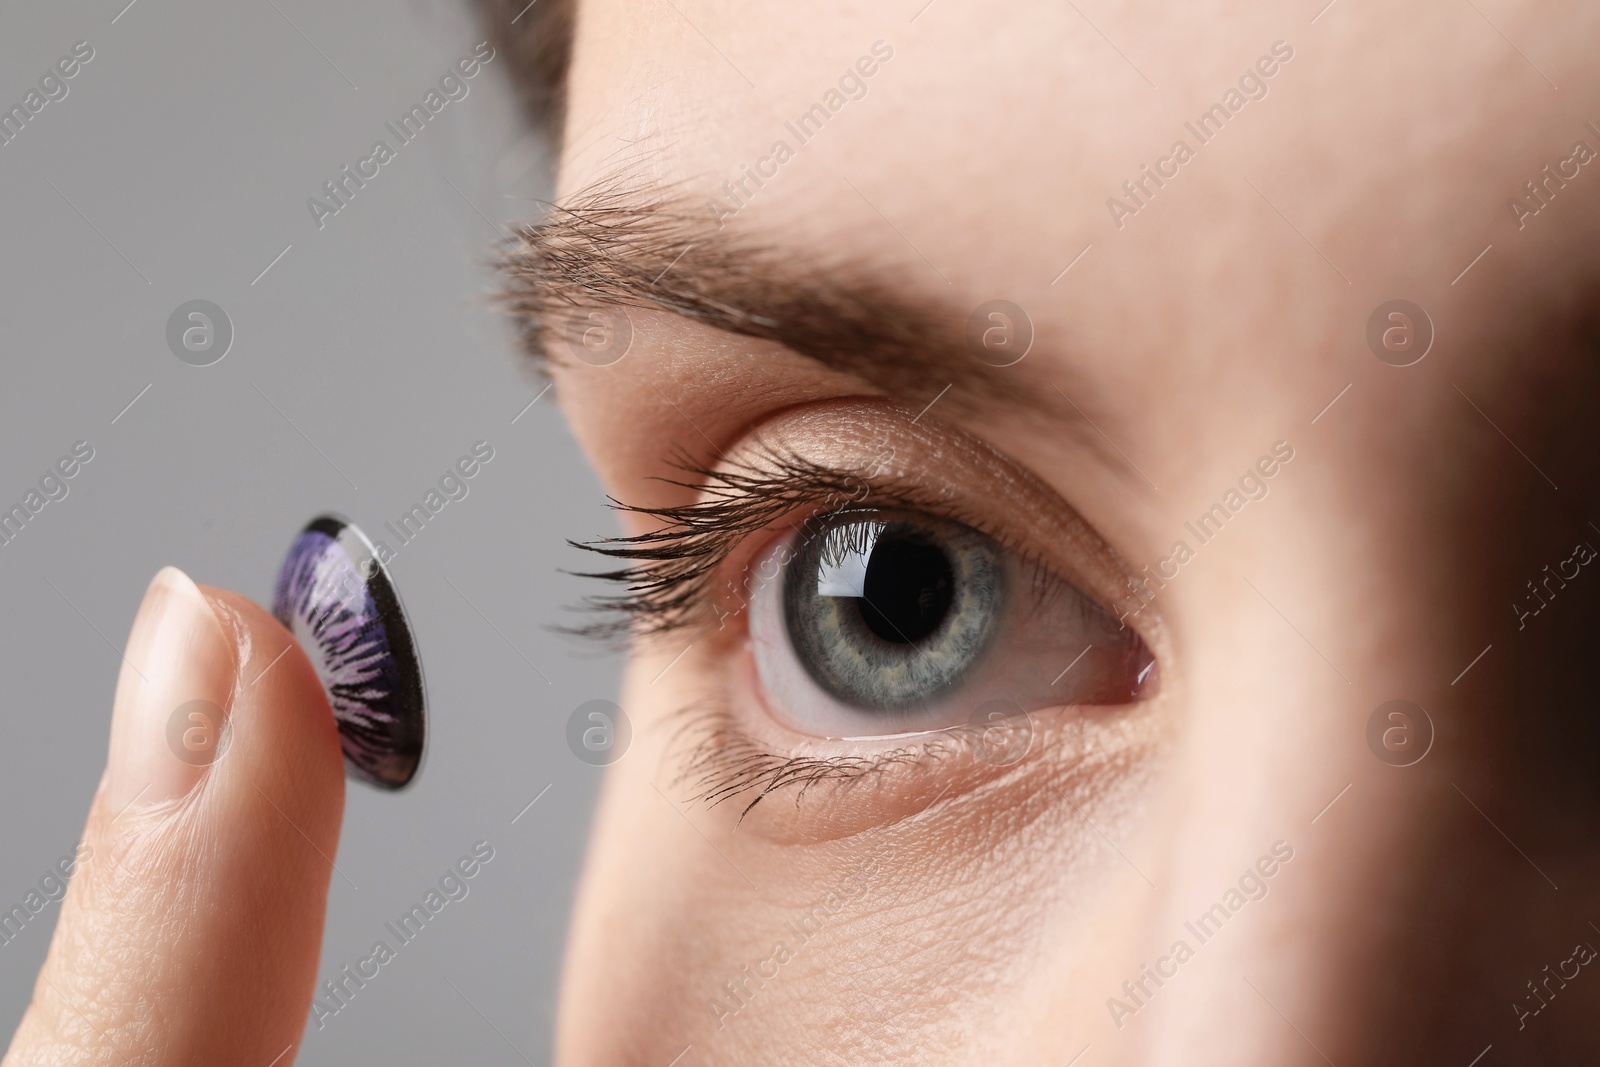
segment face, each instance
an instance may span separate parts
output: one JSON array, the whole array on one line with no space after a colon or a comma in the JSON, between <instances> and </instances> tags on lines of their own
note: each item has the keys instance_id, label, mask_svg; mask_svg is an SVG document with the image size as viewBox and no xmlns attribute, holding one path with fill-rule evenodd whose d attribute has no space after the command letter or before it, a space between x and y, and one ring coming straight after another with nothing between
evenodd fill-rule
<instances>
[{"instance_id":1,"label":"face","mask_svg":"<svg viewBox=\"0 0 1600 1067\"><path fill-rule=\"evenodd\" d=\"M511 262L570 422L622 513L627 540L609 543L636 649L621 694L633 741L608 773L570 943L558 1043L562 1063L1168 1064L1440 1062L1574 1063L1595 1057L1599 741L1588 697L1600 578L1593 573L1597 378L1590 299L1600 186L1596 12L1574 0L1466 6L1029 5L661 4L584 0L578 12L559 185L563 206Z\"/></svg>"}]
</instances>

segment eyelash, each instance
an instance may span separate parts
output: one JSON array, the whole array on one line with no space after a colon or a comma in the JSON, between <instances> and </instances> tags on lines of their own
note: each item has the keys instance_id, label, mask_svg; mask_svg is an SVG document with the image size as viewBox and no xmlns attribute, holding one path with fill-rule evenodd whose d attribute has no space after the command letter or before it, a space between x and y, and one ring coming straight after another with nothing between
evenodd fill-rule
<instances>
[{"instance_id":1,"label":"eyelash","mask_svg":"<svg viewBox=\"0 0 1600 1067\"><path fill-rule=\"evenodd\" d=\"M613 509L654 519L660 527L644 534L568 544L628 564L611 570L576 573L623 586L623 594L587 596L580 607L605 617L566 631L598 640L656 636L709 625L714 583L728 560L753 536L771 530L787 514L797 517L781 528L801 529L819 516L872 499L871 508L922 511L967 524L1006 545L1032 576L1033 593L1041 602L1059 587L1071 587L1040 556L1014 545L953 505L951 499L897 479L879 479L873 470L828 468L793 453L758 444L751 460L716 470L679 456L672 465L686 476L658 480L697 494L690 504L656 507L630 505L611 498ZM796 805L812 786L824 782L855 784L897 766L917 769L967 746L982 729L956 727L907 746L867 756L789 756L765 751L741 730L731 709L716 700L680 708L674 746L685 755L675 783L693 790L693 799L713 807L754 790L755 795L739 814L741 819L773 792L796 786Z\"/></svg>"},{"instance_id":2,"label":"eyelash","mask_svg":"<svg viewBox=\"0 0 1600 1067\"><path fill-rule=\"evenodd\" d=\"M661 528L640 535L567 543L578 549L629 562L625 567L576 574L624 586L624 594L585 597L582 608L609 617L570 629L574 633L603 640L629 636L656 636L711 622L701 617L709 606L714 581L724 564L751 536L770 529L784 516L804 512L783 528L799 530L814 517L872 496L873 507L949 512L951 503L926 491L895 480L874 481L870 471L827 468L795 454L760 446L752 459L730 468L712 469L681 458L672 464L690 478L658 480L699 494L691 504L662 507L643 507L610 500L613 509L657 520Z\"/></svg>"},{"instance_id":3,"label":"eyelash","mask_svg":"<svg viewBox=\"0 0 1600 1067\"><path fill-rule=\"evenodd\" d=\"M691 705L680 710L681 721L675 740L685 754L684 765L674 781L693 790L693 799L713 807L753 790L756 795L741 809L740 820L769 795L788 787L797 787L794 799L797 806L811 786L827 781L853 785L897 766L918 768L947 755L966 740L967 731L953 729L920 743L869 756L786 756L765 751L741 732L731 711L724 706Z\"/></svg>"}]
</instances>

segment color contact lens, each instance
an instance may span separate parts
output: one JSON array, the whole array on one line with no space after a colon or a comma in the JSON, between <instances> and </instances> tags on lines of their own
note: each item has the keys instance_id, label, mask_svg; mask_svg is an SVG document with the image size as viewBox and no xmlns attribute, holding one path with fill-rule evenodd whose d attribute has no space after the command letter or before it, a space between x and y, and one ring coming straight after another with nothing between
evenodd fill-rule
<instances>
[{"instance_id":1,"label":"color contact lens","mask_svg":"<svg viewBox=\"0 0 1600 1067\"><path fill-rule=\"evenodd\" d=\"M425 702L423 681L412 632L388 572L379 561L371 542L356 526L337 516L324 514L307 525L292 544L279 575L272 610L309 657L325 689L337 724L348 774L382 788L397 789L411 781L421 760L425 735Z\"/></svg>"}]
</instances>

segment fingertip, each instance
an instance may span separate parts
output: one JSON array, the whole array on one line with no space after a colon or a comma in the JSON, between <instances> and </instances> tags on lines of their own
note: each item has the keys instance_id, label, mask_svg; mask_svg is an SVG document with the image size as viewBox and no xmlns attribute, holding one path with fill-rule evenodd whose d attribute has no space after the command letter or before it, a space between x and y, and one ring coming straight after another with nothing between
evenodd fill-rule
<instances>
[{"instance_id":1,"label":"fingertip","mask_svg":"<svg viewBox=\"0 0 1600 1067\"><path fill-rule=\"evenodd\" d=\"M240 751L255 772L277 778L291 776L300 778L303 789L315 782L336 783L342 796L343 766L339 735L327 694L310 659L288 630L262 606L232 590L203 585L198 587L225 628L233 632L240 662L230 715L235 745L248 744L249 749Z\"/></svg>"},{"instance_id":2,"label":"fingertip","mask_svg":"<svg viewBox=\"0 0 1600 1067\"><path fill-rule=\"evenodd\" d=\"M178 567L163 567L150 581L132 624L114 698L107 766L109 803L119 812L136 801L147 806L182 798L192 790L212 758L235 684L239 660L237 646L199 588Z\"/></svg>"}]
</instances>

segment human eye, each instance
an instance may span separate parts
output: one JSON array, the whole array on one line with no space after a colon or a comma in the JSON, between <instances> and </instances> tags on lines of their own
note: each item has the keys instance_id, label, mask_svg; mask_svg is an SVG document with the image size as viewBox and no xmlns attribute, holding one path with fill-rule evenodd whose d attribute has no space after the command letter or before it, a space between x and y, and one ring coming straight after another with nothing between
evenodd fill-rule
<instances>
[{"instance_id":1,"label":"human eye","mask_svg":"<svg viewBox=\"0 0 1600 1067\"><path fill-rule=\"evenodd\" d=\"M1086 523L1039 481L968 435L929 423L917 425L885 403L818 404L757 429L713 467L687 465L679 487L694 494L685 504L631 509L653 525L646 533L583 545L625 563L598 575L625 585L623 596L598 598L598 606L622 611L610 628L696 650L703 693L682 715L681 780L712 803L736 799L745 812L780 791L841 801L850 783L872 778L878 810L857 811L857 822L884 816L884 797L976 780L1024 760L1039 736L1078 731L1071 748L1081 749L1084 709L1141 703L1157 691L1157 666L1150 639L1111 604L1126 587L1128 570Z\"/></svg>"},{"instance_id":2,"label":"human eye","mask_svg":"<svg viewBox=\"0 0 1600 1067\"><path fill-rule=\"evenodd\" d=\"M748 627L755 672L768 713L799 734L844 740L916 735L988 724L1048 707L1133 703L1149 683L1155 665L1139 635L1052 570L970 525L916 509L855 507L815 515L765 548L755 572L774 576L752 591Z\"/></svg>"}]
</instances>

